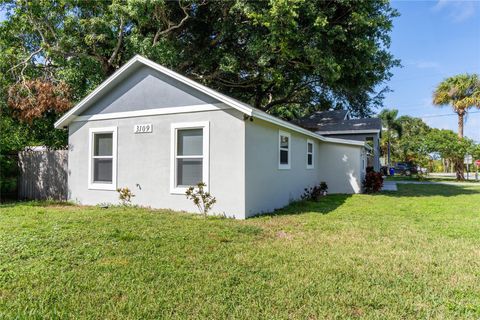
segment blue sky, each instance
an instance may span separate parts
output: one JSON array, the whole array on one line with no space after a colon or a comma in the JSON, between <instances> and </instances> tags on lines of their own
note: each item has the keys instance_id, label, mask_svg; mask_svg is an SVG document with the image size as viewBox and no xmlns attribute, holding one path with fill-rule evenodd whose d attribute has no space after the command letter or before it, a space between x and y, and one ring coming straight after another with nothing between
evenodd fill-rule
<instances>
[{"instance_id":1,"label":"blue sky","mask_svg":"<svg viewBox=\"0 0 480 320\"><path fill-rule=\"evenodd\" d=\"M394 28L392 34L391 52L402 61L403 68L395 68L393 72L394 76L388 83L393 92L387 94L384 104L386 108L397 108L401 114L419 117L433 127L457 130L456 116L449 107L439 108L431 105L432 93L436 85L446 77L466 72L473 73L480 73L480 1L431 0L433 1L393 1L392 4L402 15L394 20ZM480 142L480 110L472 108L472 112L467 118L465 126L465 135ZM4 13L0 11L0 21L4 19Z\"/></svg>"},{"instance_id":2,"label":"blue sky","mask_svg":"<svg viewBox=\"0 0 480 320\"><path fill-rule=\"evenodd\" d=\"M439 108L431 104L432 94L436 85L446 77L462 73L480 73L480 1L393 1L391 5L400 12L401 16L394 20L394 28L392 36L391 52L402 61L403 68L395 68L393 72L394 76L388 83L393 92L387 94L384 104L386 108L396 108L402 114L419 117L433 127L457 130L457 119L449 107ZM465 124L465 135L480 142L480 109L471 109L471 113L468 117ZM451 114L449 117L439 115Z\"/></svg>"}]
</instances>

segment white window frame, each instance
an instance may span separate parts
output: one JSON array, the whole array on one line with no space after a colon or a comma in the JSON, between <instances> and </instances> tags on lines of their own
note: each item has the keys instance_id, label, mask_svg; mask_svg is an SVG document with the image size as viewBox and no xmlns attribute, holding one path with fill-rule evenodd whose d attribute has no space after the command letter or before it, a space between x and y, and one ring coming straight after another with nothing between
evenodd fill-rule
<instances>
[{"instance_id":1,"label":"white window frame","mask_svg":"<svg viewBox=\"0 0 480 320\"><path fill-rule=\"evenodd\" d=\"M89 128L89 142L88 175L88 189L95 190L117 190L117 127L102 127L98 128ZM93 181L94 173L93 175L94 165L93 166L94 158L94 136L99 133L112 133L112 183L99 183ZM98 156L98 158L110 158L107 156Z\"/></svg>"},{"instance_id":2,"label":"white window frame","mask_svg":"<svg viewBox=\"0 0 480 320\"><path fill-rule=\"evenodd\" d=\"M291 134L287 132L279 130L278 135L278 169L283 170L287 170L291 168L291 161L292 145ZM286 164L282 164L281 161L281 153L282 149L284 151L288 151L288 163ZM281 136L288 137L288 149L282 148L281 147Z\"/></svg>"},{"instance_id":3,"label":"white window frame","mask_svg":"<svg viewBox=\"0 0 480 320\"><path fill-rule=\"evenodd\" d=\"M307 139L306 148L306 168L309 169L314 169L315 159L315 145L313 140L309 139ZM308 157L311 153L312 159L312 163L310 166L308 162ZM309 152L308 147L310 143L312 146L312 152Z\"/></svg>"},{"instance_id":4,"label":"white window frame","mask_svg":"<svg viewBox=\"0 0 480 320\"><path fill-rule=\"evenodd\" d=\"M201 122L171 123L171 133L170 178L170 194L180 194L184 195L188 187L178 187L176 184L177 174L177 133L179 129L203 129L203 134L202 177L203 182L206 183L205 191L209 191L210 186L209 179L209 153L210 139L209 134L210 130L208 121ZM197 156L180 156L183 158L200 158Z\"/></svg>"}]
</instances>

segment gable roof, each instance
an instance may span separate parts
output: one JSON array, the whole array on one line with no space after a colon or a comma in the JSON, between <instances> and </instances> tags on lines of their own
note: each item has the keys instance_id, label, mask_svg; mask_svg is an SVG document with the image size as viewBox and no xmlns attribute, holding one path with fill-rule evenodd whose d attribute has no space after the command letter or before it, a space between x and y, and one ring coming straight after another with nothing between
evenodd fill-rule
<instances>
[{"instance_id":1,"label":"gable roof","mask_svg":"<svg viewBox=\"0 0 480 320\"><path fill-rule=\"evenodd\" d=\"M294 124L277 118L238 100L230 97L207 87L139 55L136 55L107 79L63 116L55 123L55 128L59 129L67 126L84 111L90 107L97 97L101 96L130 75L128 71L140 65L145 65L203 93L249 116L263 120L326 142L362 146L366 144L358 141L324 137L318 134Z\"/></svg>"}]
</instances>

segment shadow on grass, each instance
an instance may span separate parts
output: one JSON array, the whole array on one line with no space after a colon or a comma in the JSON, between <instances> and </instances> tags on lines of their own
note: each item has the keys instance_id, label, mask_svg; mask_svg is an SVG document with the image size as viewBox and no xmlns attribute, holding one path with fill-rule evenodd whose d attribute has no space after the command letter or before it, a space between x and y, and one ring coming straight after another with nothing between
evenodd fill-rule
<instances>
[{"instance_id":1,"label":"shadow on grass","mask_svg":"<svg viewBox=\"0 0 480 320\"><path fill-rule=\"evenodd\" d=\"M380 195L395 197L420 197L439 196L450 197L462 195L480 195L480 186L474 186L443 184L397 184L398 191L385 191L379 194Z\"/></svg>"},{"instance_id":2,"label":"shadow on grass","mask_svg":"<svg viewBox=\"0 0 480 320\"><path fill-rule=\"evenodd\" d=\"M291 203L287 206L269 213L265 213L257 215L251 218L269 217L289 215L294 215L311 213L322 214L327 214L333 211L340 206L344 204L346 200L353 196L350 194L332 194L321 198L319 201L296 201Z\"/></svg>"}]
</instances>

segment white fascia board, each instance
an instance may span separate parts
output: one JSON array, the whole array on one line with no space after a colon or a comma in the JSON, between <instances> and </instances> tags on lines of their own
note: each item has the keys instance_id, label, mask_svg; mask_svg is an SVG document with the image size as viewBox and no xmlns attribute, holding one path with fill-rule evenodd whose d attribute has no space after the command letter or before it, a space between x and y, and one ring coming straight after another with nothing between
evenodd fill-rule
<instances>
[{"instance_id":1,"label":"white fascia board","mask_svg":"<svg viewBox=\"0 0 480 320\"><path fill-rule=\"evenodd\" d=\"M325 134L355 134L374 133L378 133L381 131L378 129L370 129L366 130L350 130L332 131L316 131L317 133L322 135Z\"/></svg>"},{"instance_id":2,"label":"white fascia board","mask_svg":"<svg viewBox=\"0 0 480 320\"><path fill-rule=\"evenodd\" d=\"M116 71L113 75L108 78L94 90L82 100L74 107L60 118L56 123L55 121L54 127L58 129L62 128L70 123L73 119L78 111L82 111L83 107L102 90L107 87L125 71L129 68L136 62L135 57L126 63L126 64Z\"/></svg>"},{"instance_id":3,"label":"white fascia board","mask_svg":"<svg viewBox=\"0 0 480 320\"><path fill-rule=\"evenodd\" d=\"M105 89L107 89L110 84L122 74L136 63L141 63L150 67L156 70L206 94L250 116L252 115L252 109L245 106L230 98L229 97L202 85L154 62L139 55L136 55L129 61L101 84L78 104L63 116L55 123L55 128L61 128L67 126L73 119L76 113L81 112L83 107L98 94Z\"/></svg>"},{"instance_id":4,"label":"white fascia board","mask_svg":"<svg viewBox=\"0 0 480 320\"><path fill-rule=\"evenodd\" d=\"M73 122L90 121L100 120L119 119L126 118L143 117L159 115L172 114L188 113L210 111L215 111L220 110L231 109L233 108L223 103L219 103L217 104L206 104L186 106L174 107L170 107L150 109L145 109L133 111L128 111L111 113L88 115L74 117Z\"/></svg>"},{"instance_id":5,"label":"white fascia board","mask_svg":"<svg viewBox=\"0 0 480 320\"><path fill-rule=\"evenodd\" d=\"M233 99L219 92L209 88L176 72L162 66L152 61L141 56L137 55L135 57L139 61L150 67L175 79L212 97L248 115L252 116L252 108L251 108L239 103Z\"/></svg>"}]
</instances>

